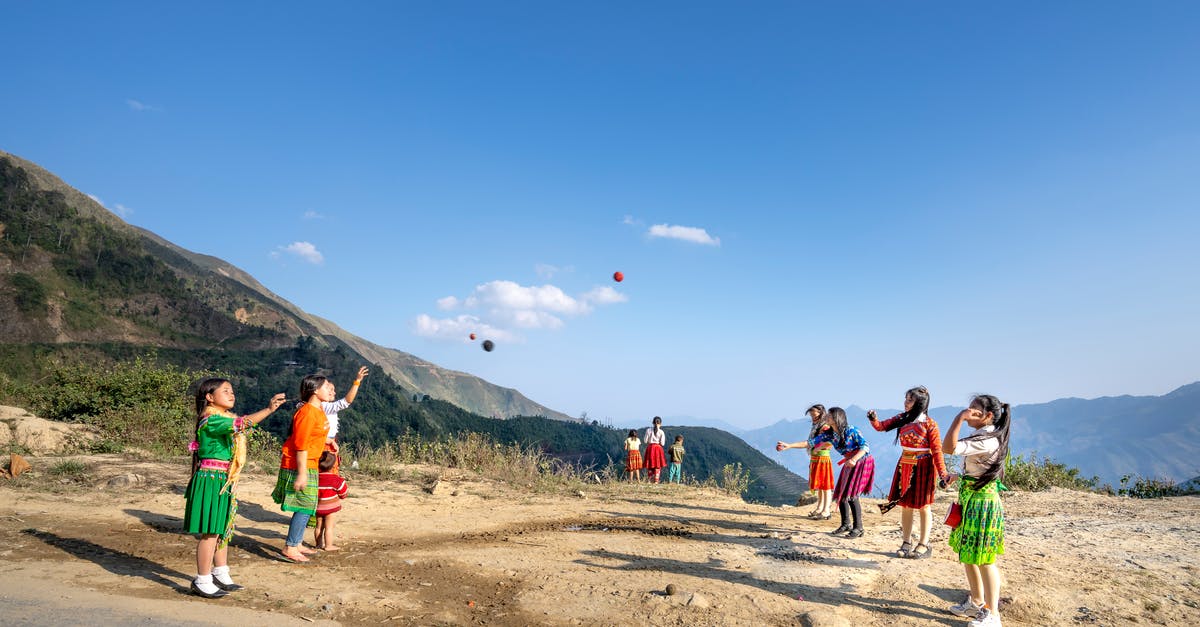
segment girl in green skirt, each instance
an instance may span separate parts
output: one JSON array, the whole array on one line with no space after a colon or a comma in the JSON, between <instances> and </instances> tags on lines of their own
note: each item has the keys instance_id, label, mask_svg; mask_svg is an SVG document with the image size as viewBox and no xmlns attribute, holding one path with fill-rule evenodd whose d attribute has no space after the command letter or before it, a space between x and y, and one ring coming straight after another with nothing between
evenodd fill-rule
<instances>
[{"instance_id":1,"label":"girl in green skirt","mask_svg":"<svg viewBox=\"0 0 1200 627\"><path fill-rule=\"evenodd\" d=\"M943 453L963 456L963 474L959 488L959 504L961 508L961 520L951 533L949 540L950 547L958 553L960 562L964 564L970 595L961 603L950 607L951 612L960 616L972 616L971 627L1001 627L999 610L1000 574L995 558L1004 553L1004 517L999 492L1009 445L1009 432L1011 420L1009 405L990 395L975 396L968 408L958 414L948 429L942 443ZM975 430L963 439L958 437L963 421Z\"/></svg>"},{"instance_id":2,"label":"girl in green skirt","mask_svg":"<svg viewBox=\"0 0 1200 627\"><path fill-rule=\"evenodd\" d=\"M207 598L215 598L241 588L230 578L227 560L228 544L233 532L236 507L230 467L235 458L235 436L244 432L268 416L285 402L285 394L277 394L270 400L269 407L247 416L237 417L232 413L235 397L230 381L219 378L210 378L201 382L197 388L195 438L189 447L193 453L192 475L186 490L185 532L200 536L196 554L197 575L189 588L194 594ZM232 473L236 482L236 469Z\"/></svg>"}]
</instances>

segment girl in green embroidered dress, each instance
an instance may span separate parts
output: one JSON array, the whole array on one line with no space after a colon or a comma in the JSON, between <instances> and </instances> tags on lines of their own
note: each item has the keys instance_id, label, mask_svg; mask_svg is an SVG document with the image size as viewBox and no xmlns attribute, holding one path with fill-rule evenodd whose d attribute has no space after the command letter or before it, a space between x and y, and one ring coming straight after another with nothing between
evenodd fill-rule
<instances>
[{"instance_id":1,"label":"girl in green embroidered dress","mask_svg":"<svg viewBox=\"0 0 1200 627\"><path fill-rule=\"evenodd\" d=\"M999 601L1001 576L995 559L1004 552L1004 515L1000 496L1005 460L1008 453L1011 418L1009 405L990 395L979 395L972 400L968 408L958 414L948 429L942 443L944 454L963 456L963 474L959 488L959 502L962 514L960 524L950 533L949 544L964 565L969 588L969 595L962 603L949 607L952 613L962 616L972 616L971 627L1000 627ZM964 421L975 431L959 440L959 431Z\"/></svg>"},{"instance_id":2,"label":"girl in green embroidered dress","mask_svg":"<svg viewBox=\"0 0 1200 627\"><path fill-rule=\"evenodd\" d=\"M228 542L232 534L236 505L232 487L227 487L230 464L234 457L234 436L249 429L268 416L285 402L285 394L277 394L270 400L269 407L253 414L237 417L232 413L235 397L230 381L219 378L210 378L201 382L197 388L195 438L190 447L193 452L192 475L187 488L184 526L185 532L199 536L196 554L197 576L189 588L193 593L206 598L214 598L241 588L230 578L228 564Z\"/></svg>"}]
</instances>

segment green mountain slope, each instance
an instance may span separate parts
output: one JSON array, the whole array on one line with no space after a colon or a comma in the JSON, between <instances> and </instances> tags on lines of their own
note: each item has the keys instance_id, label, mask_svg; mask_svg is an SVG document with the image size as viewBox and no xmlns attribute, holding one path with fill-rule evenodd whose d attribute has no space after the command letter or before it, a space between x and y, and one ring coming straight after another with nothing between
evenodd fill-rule
<instances>
[{"instance_id":1,"label":"green mountain slope","mask_svg":"<svg viewBox=\"0 0 1200 627\"><path fill-rule=\"evenodd\" d=\"M198 370L209 369L228 373L236 382L239 408L263 406L270 395L282 391L294 397L299 378L314 371L330 375L344 387L360 364L372 364L378 373L368 378L356 404L345 413L345 442L376 445L410 431L428 437L444 437L467 431L489 433L501 441L536 445L553 456L590 465L621 457L620 432L580 423L528 400L517 391L496 386L468 374L446 370L402 352L381 347L346 332L329 321L308 314L268 290L249 275L218 258L187 251L147 231L130 226L87 197L33 164L0 152L0 373L19 384L36 381L53 361L104 363L154 353L159 361ZM708 428L689 437L689 472L702 481L728 463L741 463L755 475L750 498L778 502L793 498L801 484L798 477L776 477L782 470L730 435ZM288 421L275 418L266 427L281 435ZM498 420L482 416L544 416Z\"/></svg>"}]
</instances>

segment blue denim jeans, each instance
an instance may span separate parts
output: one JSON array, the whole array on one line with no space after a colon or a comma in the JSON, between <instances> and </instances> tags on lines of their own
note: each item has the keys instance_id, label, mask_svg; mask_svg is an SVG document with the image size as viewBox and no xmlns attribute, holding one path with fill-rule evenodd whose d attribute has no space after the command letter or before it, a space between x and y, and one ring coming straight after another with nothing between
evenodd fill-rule
<instances>
[{"instance_id":1,"label":"blue denim jeans","mask_svg":"<svg viewBox=\"0 0 1200 627\"><path fill-rule=\"evenodd\" d=\"M668 481L672 483L679 483L681 478L681 463L675 462L669 463L669 472Z\"/></svg>"},{"instance_id":2,"label":"blue denim jeans","mask_svg":"<svg viewBox=\"0 0 1200 627\"><path fill-rule=\"evenodd\" d=\"M295 547L300 545L304 538L308 522L312 515L305 512L294 512L289 527L286 543L288 547Z\"/></svg>"}]
</instances>

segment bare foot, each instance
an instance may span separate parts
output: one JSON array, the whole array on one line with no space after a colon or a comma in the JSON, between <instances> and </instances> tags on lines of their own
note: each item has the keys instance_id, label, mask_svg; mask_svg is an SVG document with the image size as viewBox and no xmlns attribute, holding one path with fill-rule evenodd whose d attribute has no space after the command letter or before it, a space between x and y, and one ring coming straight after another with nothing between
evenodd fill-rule
<instances>
[{"instance_id":1,"label":"bare foot","mask_svg":"<svg viewBox=\"0 0 1200 627\"><path fill-rule=\"evenodd\" d=\"M331 545L326 545L324 548L325 551L336 551L340 550L340 547L333 545L329 544Z\"/></svg>"},{"instance_id":2,"label":"bare foot","mask_svg":"<svg viewBox=\"0 0 1200 627\"><path fill-rule=\"evenodd\" d=\"M286 551L286 550L281 553L282 558L286 561L299 563L311 561L304 554L298 551Z\"/></svg>"},{"instance_id":3,"label":"bare foot","mask_svg":"<svg viewBox=\"0 0 1200 627\"><path fill-rule=\"evenodd\" d=\"M317 549L311 549L302 545L298 547L296 547L300 553L307 555L313 554L317 552Z\"/></svg>"}]
</instances>

